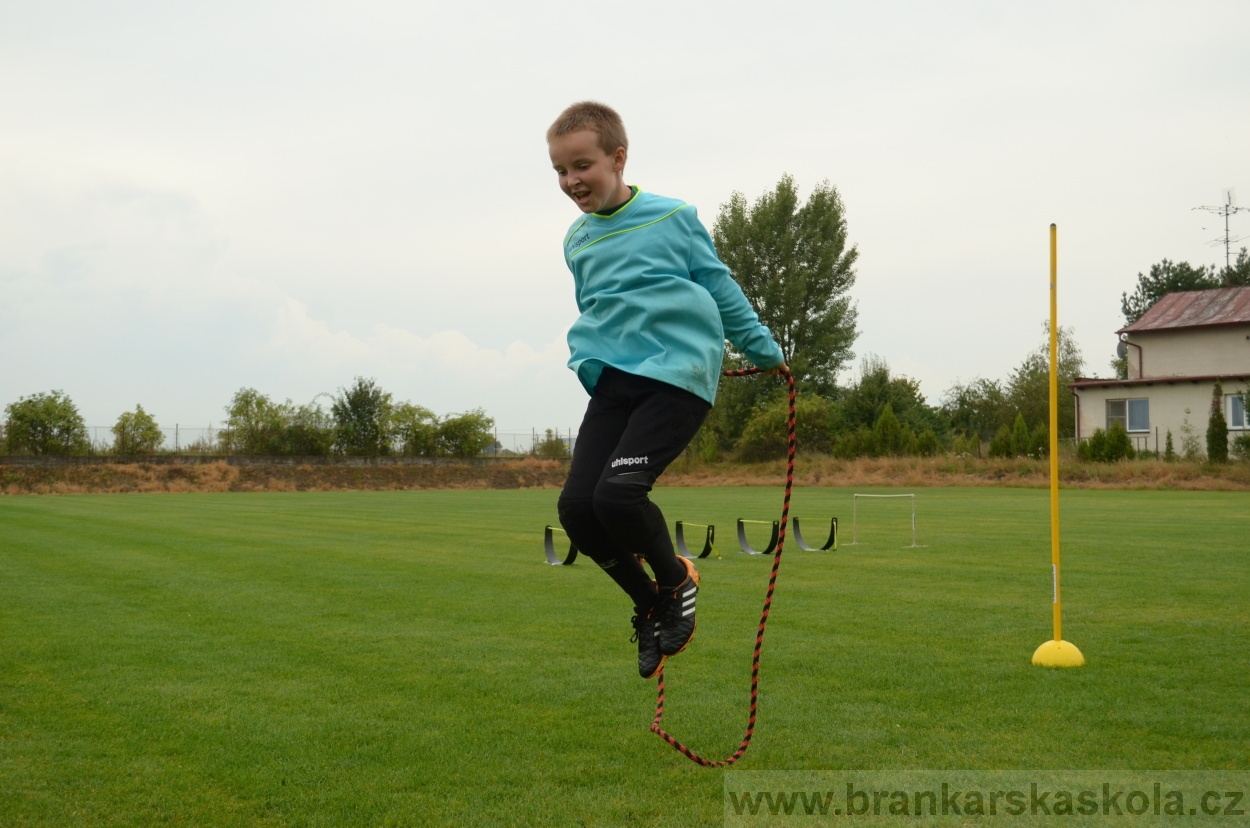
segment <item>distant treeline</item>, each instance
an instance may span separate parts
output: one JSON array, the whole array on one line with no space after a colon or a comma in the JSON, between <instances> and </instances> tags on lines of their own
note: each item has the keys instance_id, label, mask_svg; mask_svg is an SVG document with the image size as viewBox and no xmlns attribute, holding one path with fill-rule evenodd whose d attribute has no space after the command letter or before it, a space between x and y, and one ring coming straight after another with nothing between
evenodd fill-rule
<instances>
[{"instance_id":1,"label":"distant treeline","mask_svg":"<svg viewBox=\"0 0 1250 828\"><path fill-rule=\"evenodd\" d=\"M797 439L800 452L845 458L902 456L1045 457L1049 449L1049 352L1045 345L1028 354L1005 382L979 379L951 386L938 406L927 404L917 381L893 373L884 361L871 355L862 361L859 379L826 395L800 391L797 398ZM392 456L465 458L506 454L495 439L493 419L480 409L439 417L427 408L407 402L398 403L373 380L357 377L351 386L326 397L330 404L277 402L253 388L241 388L228 403L223 427L179 448L182 453L266 456ZM153 417L140 406L119 416L110 446L93 445L73 401L60 390L24 397L6 406L0 441L8 455L85 454L146 455L160 452L165 436ZM787 407L783 386L774 376L723 380L716 405L688 452L707 463L723 460L761 461L785 456ZM1127 433L1098 431L1081 448L1081 459L1108 462L1135 456ZM548 430L537 435L528 453L544 458L567 458L575 438ZM1083 364L1067 330L1059 331L1059 379L1061 388L1077 376ZM1059 405L1059 437L1067 440L1074 436L1075 414L1072 405ZM1165 456L1197 456L1195 439L1182 435L1174 451L1170 432ZM1250 457L1249 440L1234 441L1233 454Z\"/></svg>"},{"instance_id":2,"label":"distant treeline","mask_svg":"<svg viewBox=\"0 0 1250 828\"><path fill-rule=\"evenodd\" d=\"M352 385L334 395L321 395L310 404L279 403L253 388L239 389L225 408L227 416L222 429L179 449L188 453L275 456L360 456L477 457L495 449L494 420L479 409L440 418L427 408L407 402L398 403L372 379L357 377ZM105 452L120 455L141 455L158 453L165 441L161 426L139 404L135 410L121 414L112 429L113 443L105 448L91 444L84 421L70 397L60 390L20 398L6 406L2 434L4 448L9 455L46 454L72 455ZM331 398L328 410L318 400L323 396Z\"/></svg>"}]
</instances>

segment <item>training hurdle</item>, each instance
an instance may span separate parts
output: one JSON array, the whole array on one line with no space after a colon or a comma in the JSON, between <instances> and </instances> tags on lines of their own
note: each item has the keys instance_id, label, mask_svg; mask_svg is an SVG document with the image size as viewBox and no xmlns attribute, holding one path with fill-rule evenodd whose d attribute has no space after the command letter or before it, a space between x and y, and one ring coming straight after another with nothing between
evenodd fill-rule
<instances>
[{"instance_id":1,"label":"training hurdle","mask_svg":"<svg viewBox=\"0 0 1250 828\"><path fill-rule=\"evenodd\" d=\"M557 531L566 534L562 528L546 525L544 535L544 548L547 564L557 566L567 566L572 564L578 555L578 550L570 541L568 554L562 562L555 551L553 533Z\"/></svg>"},{"instance_id":2,"label":"training hurdle","mask_svg":"<svg viewBox=\"0 0 1250 828\"><path fill-rule=\"evenodd\" d=\"M830 530L827 541L822 545L818 547L814 547L807 544L802 534L800 524L800 519L796 517L792 520L794 539L800 550L807 551L826 551L831 549L837 552L837 535L838 521L837 517L831 517Z\"/></svg>"},{"instance_id":3,"label":"training hurdle","mask_svg":"<svg viewBox=\"0 0 1250 828\"><path fill-rule=\"evenodd\" d=\"M776 547L779 536L779 520L771 521L771 536L767 548L762 550L756 550L751 546L746 537L745 524L769 525L770 521L751 520L738 518L737 523L737 535L741 551L750 555L770 554Z\"/></svg>"},{"instance_id":4,"label":"training hurdle","mask_svg":"<svg viewBox=\"0 0 1250 828\"><path fill-rule=\"evenodd\" d=\"M679 520L676 524L676 545L678 553L683 557L693 559L703 559L715 552L718 559L722 556L714 548L715 525L697 524ZM568 555L561 561L555 548L554 532L567 535L562 528L546 525L544 532L544 550L547 564L555 566L572 565L579 553L575 545L570 541ZM695 527L704 530L704 542L702 548L697 555L690 550L686 541L686 527Z\"/></svg>"},{"instance_id":5,"label":"training hurdle","mask_svg":"<svg viewBox=\"0 0 1250 828\"><path fill-rule=\"evenodd\" d=\"M714 550L714 538L715 532L714 525L704 525L677 520L676 525L676 545L678 553L683 557L690 559L696 558L701 559L707 558ZM688 526L706 530L703 548L697 556L693 554L687 545L685 537L685 529ZM721 555L717 552L717 558L720 559Z\"/></svg>"}]
</instances>

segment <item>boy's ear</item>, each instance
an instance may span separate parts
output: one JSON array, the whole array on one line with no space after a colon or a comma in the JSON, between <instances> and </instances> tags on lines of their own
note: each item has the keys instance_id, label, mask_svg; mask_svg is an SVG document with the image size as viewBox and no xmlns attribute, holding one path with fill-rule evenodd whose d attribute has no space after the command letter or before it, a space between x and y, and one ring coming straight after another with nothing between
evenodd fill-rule
<instances>
[{"instance_id":1,"label":"boy's ear","mask_svg":"<svg viewBox=\"0 0 1250 828\"><path fill-rule=\"evenodd\" d=\"M617 147L613 154L613 170L618 173L623 171L627 158L627 151L625 147Z\"/></svg>"}]
</instances>

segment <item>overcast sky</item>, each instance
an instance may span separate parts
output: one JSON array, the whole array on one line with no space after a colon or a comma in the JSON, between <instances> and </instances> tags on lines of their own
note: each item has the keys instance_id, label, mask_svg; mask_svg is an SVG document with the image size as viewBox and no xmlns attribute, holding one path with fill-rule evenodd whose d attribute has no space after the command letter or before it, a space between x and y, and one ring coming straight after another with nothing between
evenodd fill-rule
<instances>
[{"instance_id":1,"label":"overcast sky","mask_svg":"<svg viewBox=\"0 0 1250 828\"><path fill-rule=\"evenodd\" d=\"M221 424L225 404L243 386L301 404L370 376L395 396L445 414L483 407L503 431L578 425L586 396L569 370L564 335L577 313L559 243L577 208L559 192L547 155L544 130L566 104L593 97L617 107L631 135L627 181L692 203L707 226L735 189L753 200L790 172L806 194L825 178L841 192L859 259L853 297L860 313L857 358L872 352L919 383L930 404L957 380L1004 379L1041 340L1048 309L1048 225L1059 225L1059 323L1074 328L1089 374L1108 375L1122 292L1160 259L1223 265L1222 219L1191 208L1219 204L1224 188L1239 188L1250 205L1250 2L682 2L588 3L520 2L24 2L0 0L0 406L39 391L65 390L92 426L108 426L138 403L165 426ZM1233 233L1250 237L1250 212L1232 217Z\"/></svg>"}]
</instances>

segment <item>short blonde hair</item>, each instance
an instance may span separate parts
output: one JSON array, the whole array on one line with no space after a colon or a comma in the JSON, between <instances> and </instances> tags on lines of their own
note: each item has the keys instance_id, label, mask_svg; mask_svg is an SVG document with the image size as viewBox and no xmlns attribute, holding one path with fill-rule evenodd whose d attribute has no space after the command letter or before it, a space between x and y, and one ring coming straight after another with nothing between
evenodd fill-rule
<instances>
[{"instance_id":1,"label":"short blonde hair","mask_svg":"<svg viewBox=\"0 0 1250 828\"><path fill-rule=\"evenodd\" d=\"M593 101L582 101L571 105L565 109L547 131L547 139L548 143L559 137L581 130L592 130L598 134L600 148L609 154L614 152L618 146L628 149L628 140L622 119L616 111L605 104Z\"/></svg>"}]
</instances>

